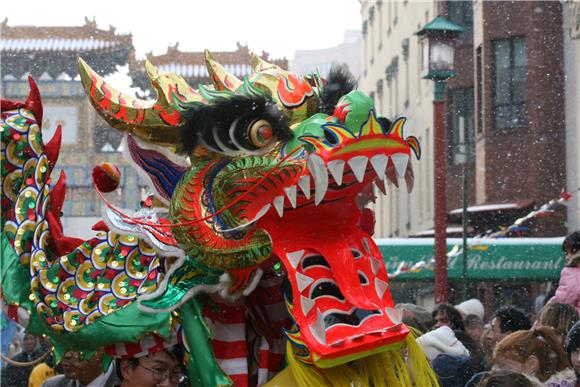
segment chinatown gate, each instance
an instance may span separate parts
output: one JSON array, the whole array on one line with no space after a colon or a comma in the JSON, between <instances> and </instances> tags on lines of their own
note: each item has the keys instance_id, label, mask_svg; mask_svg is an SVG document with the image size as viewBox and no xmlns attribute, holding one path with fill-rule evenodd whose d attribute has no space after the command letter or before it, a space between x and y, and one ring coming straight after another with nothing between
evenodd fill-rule
<instances>
[{"instance_id":1,"label":"chinatown gate","mask_svg":"<svg viewBox=\"0 0 580 387\"><path fill-rule=\"evenodd\" d=\"M469 238L467 243L466 270L463 270L462 238L447 238L447 261L450 297L450 303L456 304L462 301L465 289L468 298L476 297L482 301L486 308L486 316L490 315L499 306L509 304L517 306L529 313L533 313L533 301L537 295L540 283L557 281L566 258L561 248L563 237L555 238L523 238L481 239ZM376 241L383 255L390 279L390 285L395 302L411 302L421 304L430 309L433 304L434 279L433 264L433 238L411 238L409 239L377 239Z\"/></svg>"}]
</instances>

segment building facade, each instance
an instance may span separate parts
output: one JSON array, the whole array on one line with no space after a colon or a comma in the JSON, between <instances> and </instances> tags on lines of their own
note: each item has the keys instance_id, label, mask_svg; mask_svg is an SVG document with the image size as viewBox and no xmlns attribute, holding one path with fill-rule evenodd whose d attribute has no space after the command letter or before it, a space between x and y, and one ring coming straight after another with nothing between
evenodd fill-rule
<instances>
[{"instance_id":1,"label":"building facade","mask_svg":"<svg viewBox=\"0 0 580 387\"><path fill-rule=\"evenodd\" d=\"M345 65L356 79L361 79L362 73L362 35L360 30L348 30L345 31L342 43L334 47L312 50L297 50L292 61L290 63L290 70L299 74L305 74L317 72L323 77L327 76L333 64Z\"/></svg>"},{"instance_id":2,"label":"building facade","mask_svg":"<svg viewBox=\"0 0 580 387\"><path fill-rule=\"evenodd\" d=\"M447 82L445 101L447 109L446 123L448 143L447 182L447 207L449 211L462 207L464 172L467 177L466 199L474 211L492 213L477 230L517 218L512 210L532 209L557 196L566 185L565 168L564 56L562 32L562 4L558 2L490 2L475 1L400 2L362 1L361 7L365 48L362 89L373 97L379 110L389 117L407 116L406 133L416 135L421 141L424 158L418 163L415 188L411 195L390 188L387 197L377 201L377 230L380 237L428 235L433 225L433 109L433 82L420 79L421 54L415 32L440 14L463 27L465 31L456 39L455 62L457 76ZM565 231L565 219L559 214L550 218L536 219L530 227L530 236L562 235Z\"/></svg>"},{"instance_id":3,"label":"building facade","mask_svg":"<svg viewBox=\"0 0 580 387\"><path fill-rule=\"evenodd\" d=\"M574 191L580 188L580 159L579 155L580 143L580 0L566 2L563 7L563 17L564 63L566 80L565 84L566 106L566 139L567 186L569 191ZM575 194L572 198L568 207L568 231L575 231L580 229L580 203L579 194Z\"/></svg>"}]
</instances>

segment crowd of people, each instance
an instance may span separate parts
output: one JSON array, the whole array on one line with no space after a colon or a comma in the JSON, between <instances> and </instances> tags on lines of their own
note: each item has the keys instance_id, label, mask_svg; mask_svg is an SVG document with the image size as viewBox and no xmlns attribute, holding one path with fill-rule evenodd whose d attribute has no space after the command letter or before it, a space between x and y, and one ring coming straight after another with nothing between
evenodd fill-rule
<instances>
[{"instance_id":1,"label":"crowd of people","mask_svg":"<svg viewBox=\"0 0 580 387\"><path fill-rule=\"evenodd\" d=\"M418 343L431 363L442 387L535 387L539 386L558 387L580 387L580 231L566 237L563 246L566 257L566 265L554 294L536 301L537 316L533 322L526 313L514 306L503 306L488 315L479 299L471 299L454 306L450 304L439 304L431 311L414 304L398 304L397 308L402 311L403 322L414 330ZM126 387L173 386L188 385L182 366L183 354L179 347L136 358L118 360L109 364L103 373L101 353L97 353L89 359L81 359L78 352L72 351L66 353L56 365L46 341L26 333L23 338L21 352L15 355L1 371L1 385L15 387L110 387L117 386Z\"/></svg>"}]
</instances>

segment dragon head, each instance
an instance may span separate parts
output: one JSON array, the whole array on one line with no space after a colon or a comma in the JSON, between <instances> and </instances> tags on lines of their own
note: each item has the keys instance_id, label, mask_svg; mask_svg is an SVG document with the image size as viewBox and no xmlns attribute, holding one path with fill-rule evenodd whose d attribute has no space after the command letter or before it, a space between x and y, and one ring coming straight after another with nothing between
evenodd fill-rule
<instances>
[{"instance_id":1,"label":"dragon head","mask_svg":"<svg viewBox=\"0 0 580 387\"><path fill-rule=\"evenodd\" d=\"M388 286L387 272L380 252L372 238L373 219L367 204L374 199L374 184L384 192L384 183L389 180L398 187L398 178L404 178L410 191L414 182L410 160L412 153L420 158L420 148L416 138L403 136L404 118L392 122L377 113L371 98L354 89L355 83L343 69L334 68L326 81L315 75L304 78L254 57L254 74L241 80L235 77L206 52L206 62L213 86L201 86L195 90L176 74L161 74L149 63L146 69L158 96L156 101L143 101L117 92L80 60L81 78L94 106L112 126L126 132L133 138L188 157L191 166L175 177L170 170L163 174L163 181L173 181L158 189L171 210L171 222L180 226L171 229L172 235L186 255L203 269L228 273L233 279L230 291L247 293L263 271L282 263L281 271L287 279L286 303L295 323L287 335L299 360L325 368L337 365L381 351L390 345L404 340L409 331L401 322L401 316L394 306Z\"/></svg>"}]
</instances>

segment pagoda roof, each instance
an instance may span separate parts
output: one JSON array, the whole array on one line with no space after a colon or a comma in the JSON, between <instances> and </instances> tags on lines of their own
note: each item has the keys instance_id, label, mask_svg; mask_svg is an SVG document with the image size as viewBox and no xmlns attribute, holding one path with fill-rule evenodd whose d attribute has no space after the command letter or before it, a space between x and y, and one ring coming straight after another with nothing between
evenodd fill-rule
<instances>
[{"instance_id":1,"label":"pagoda roof","mask_svg":"<svg viewBox=\"0 0 580 387\"><path fill-rule=\"evenodd\" d=\"M117 65L123 65L129 62L134 55L134 49L131 34L119 34L113 26L106 30L97 28L96 22L85 18L85 24L80 26L8 26L8 19L4 19L0 26L0 52L2 56L1 71L4 79L21 79L29 75L38 78L46 74L53 79L61 79L63 73L74 79L78 75L77 58L81 57L91 63L98 72L105 75L115 72Z\"/></svg>"}]
</instances>

